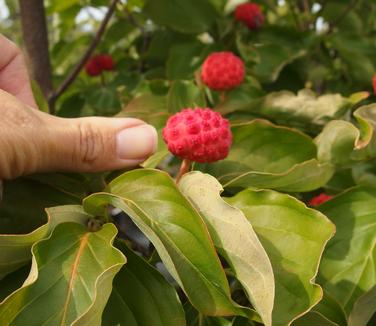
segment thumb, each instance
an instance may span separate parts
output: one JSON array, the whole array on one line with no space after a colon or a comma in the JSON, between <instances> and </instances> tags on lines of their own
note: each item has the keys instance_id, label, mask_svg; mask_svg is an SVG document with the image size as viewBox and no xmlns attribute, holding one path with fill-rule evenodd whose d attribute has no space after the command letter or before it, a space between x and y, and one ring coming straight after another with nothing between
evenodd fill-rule
<instances>
[{"instance_id":1,"label":"thumb","mask_svg":"<svg viewBox=\"0 0 376 326\"><path fill-rule=\"evenodd\" d=\"M49 120L46 124L47 132L40 140L43 155L40 159L38 166L38 171L63 171L86 172L97 172L132 167L138 165L155 152L157 145L157 133L154 127L145 123L141 120L129 118L107 118L93 117L73 119L64 119L46 115L45 117Z\"/></svg>"}]
</instances>

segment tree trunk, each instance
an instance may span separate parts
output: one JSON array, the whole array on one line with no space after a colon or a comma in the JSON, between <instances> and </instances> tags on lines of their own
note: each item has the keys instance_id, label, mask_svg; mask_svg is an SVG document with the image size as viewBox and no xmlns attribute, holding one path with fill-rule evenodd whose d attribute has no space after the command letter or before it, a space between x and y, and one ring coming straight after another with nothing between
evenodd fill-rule
<instances>
[{"instance_id":1,"label":"tree trunk","mask_svg":"<svg viewBox=\"0 0 376 326\"><path fill-rule=\"evenodd\" d=\"M48 36L45 10L43 0L19 0L20 8L22 30L24 43L31 68L32 77L39 85L46 98L49 98L53 91L50 59L49 55Z\"/></svg>"}]
</instances>

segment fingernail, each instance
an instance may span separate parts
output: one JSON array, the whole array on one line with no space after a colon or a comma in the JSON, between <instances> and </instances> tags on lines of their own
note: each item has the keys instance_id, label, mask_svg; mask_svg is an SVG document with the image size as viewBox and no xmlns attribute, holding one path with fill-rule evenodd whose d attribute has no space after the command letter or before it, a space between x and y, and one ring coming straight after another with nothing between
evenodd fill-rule
<instances>
[{"instance_id":1,"label":"fingernail","mask_svg":"<svg viewBox=\"0 0 376 326\"><path fill-rule=\"evenodd\" d=\"M120 131L117 136L117 154L120 159L142 159L146 158L155 152L157 146L158 138L156 129L152 126L147 124L144 124L125 129Z\"/></svg>"}]
</instances>

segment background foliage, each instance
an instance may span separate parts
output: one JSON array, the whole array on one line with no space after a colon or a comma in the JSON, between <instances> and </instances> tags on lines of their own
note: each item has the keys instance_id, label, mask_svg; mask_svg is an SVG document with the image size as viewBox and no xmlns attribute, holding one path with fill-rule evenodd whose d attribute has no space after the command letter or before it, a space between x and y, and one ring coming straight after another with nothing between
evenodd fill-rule
<instances>
[{"instance_id":1,"label":"background foliage","mask_svg":"<svg viewBox=\"0 0 376 326\"><path fill-rule=\"evenodd\" d=\"M144 169L89 175L61 174L36 175L6 182L0 212L0 324L123 325L337 325L361 326L375 324L376 298L376 168L376 106L372 88L372 78L376 71L376 2L364 0L293 1L259 0L266 22L259 30L250 30L233 19L233 9L243 0L128 0L118 2L113 15L94 52L110 54L116 64L115 70L93 78L82 71L59 97L53 98L34 85L36 97L41 108L63 117L76 117L92 115L139 117L152 124L160 131L169 116L185 107L204 106L213 108L231 120L234 142L228 159L212 164L199 164L177 184L169 175L175 176L179 161L170 155L161 140L157 153L143 164ZM57 89L77 65L78 59L89 47L107 11L108 1L102 0L45 1L53 88ZM222 50L233 51L246 63L247 77L241 86L227 93L224 100L203 85L199 77L200 66L208 54ZM1 4L0 32L23 46L18 1L7 0ZM336 196L316 209L305 206L312 197L323 192Z\"/></svg>"}]
</instances>

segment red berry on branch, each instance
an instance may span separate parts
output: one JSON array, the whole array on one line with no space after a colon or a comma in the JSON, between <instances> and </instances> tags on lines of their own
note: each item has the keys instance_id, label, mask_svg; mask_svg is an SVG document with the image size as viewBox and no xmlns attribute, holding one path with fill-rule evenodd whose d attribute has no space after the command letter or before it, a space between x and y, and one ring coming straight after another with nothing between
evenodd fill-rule
<instances>
[{"instance_id":1,"label":"red berry on branch","mask_svg":"<svg viewBox=\"0 0 376 326\"><path fill-rule=\"evenodd\" d=\"M99 54L90 58L87 63L85 67L85 69L88 75L93 76L97 76L101 74L103 70L113 70L114 68L114 62L111 56L109 55L103 54Z\"/></svg>"},{"instance_id":2,"label":"red berry on branch","mask_svg":"<svg viewBox=\"0 0 376 326\"><path fill-rule=\"evenodd\" d=\"M244 23L250 29L257 29L261 27L263 25L264 21L264 17L262 12L258 4L250 2L246 3L244 3L237 6L235 10L235 19L240 22Z\"/></svg>"},{"instance_id":3,"label":"red berry on branch","mask_svg":"<svg viewBox=\"0 0 376 326\"><path fill-rule=\"evenodd\" d=\"M90 76L97 76L101 74L102 70L102 69L98 63L97 61L92 58L86 63L85 68L86 73Z\"/></svg>"},{"instance_id":4,"label":"red berry on branch","mask_svg":"<svg viewBox=\"0 0 376 326\"><path fill-rule=\"evenodd\" d=\"M333 196L325 194L325 193L318 194L320 195L314 197L308 202L310 206L315 207L320 205L333 198Z\"/></svg>"},{"instance_id":5,"label":"red berry on branch","mask_svg":"<svg viewBox=\"0 0 376 326\"><path fill-rule=\"evenodd\" d=\"M201 79L210 89L222 91L227 90L234 88L238 86L243 82L245 75L245 69L243 61L238 57L231 52L217 52L209 55L204 62L202 67L201 74Z\"/></svg>"},{"instance_id":6,"label":"red berry on branch","mask_svg":"<svg viewBox=\"0 0 376 326\"><path fill-rule=\"evenodd\" d=\"M223 118L219 113L207 108L203 109L199 108L192 109L188 108L170 117L163 131L163 138L167 145L170 152L180 158L201 163L213 162L227 158L232 142L232 134L228 120Z\"/></svg>"},{"instance_id":7,"label":"red berry on branch","mask_svg":"<svg viewBox=\"0 0 376 326\"><path fill-rule=\"evenodd\" d=\"M114 62L112 56L108 55L99 55L98 58L100 65L101 66L103 70L114 70Z\"/></svg>"},{"instance_id":8,"label":"red berry on branch","mask_svg":"<svg viewBox=\"0 0 376 326\"><path fill-rule=\"evenodd\" d=\"M373 78L372 83L375 96L376 94L376 74Z\"/></svg>"}]
</instances>

